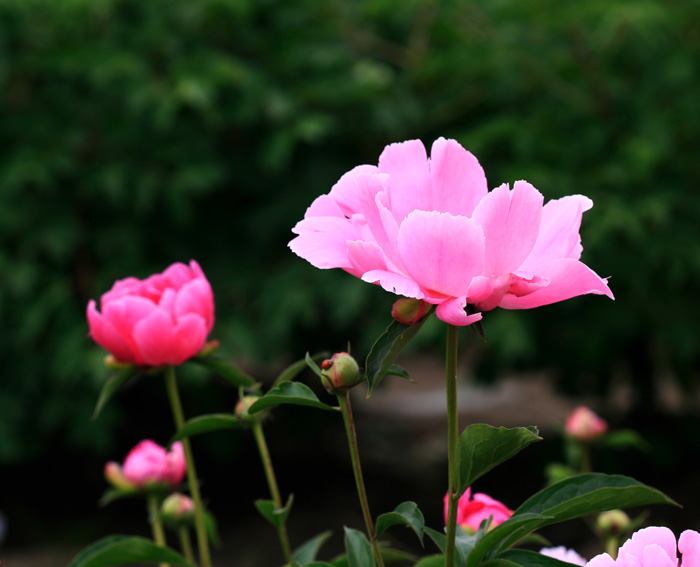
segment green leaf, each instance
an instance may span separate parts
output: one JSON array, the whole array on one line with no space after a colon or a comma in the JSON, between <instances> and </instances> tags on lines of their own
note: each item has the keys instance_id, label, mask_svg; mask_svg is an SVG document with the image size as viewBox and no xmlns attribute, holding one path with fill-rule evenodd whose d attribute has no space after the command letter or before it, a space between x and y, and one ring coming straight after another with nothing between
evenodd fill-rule
<instances>
[{"instance_id":1,"label":"green leaf","mask_svg":"<svg viewBox=\"0 0 700 567\"><path fill-rule=\"evenodd\" d=\"M204 510L205 529L209 541L211 541L214 546L218 548L222 546L218 528L218 524L214 515L208 510Z\"/></svg>"},{"instance_id":2,"label":"green leaf","mask_svg":"<svg viewBox=\"0 0 700 567\"><path fill-rule=\"evenodd\" d=\"M283 382L279 387L271 390L259 399L248 409L248 413L252 414L266 408L282 404L290 404L308 406L326 410L338 410L336 408L321 402L309 387L299 382Z\"/></svg>"},{"instance_id":3,"label":"green leaf","mask_svg":"<svg viewBox=\"0 0 700 567\"><path fill-rule=\"evenodd\" d=\"M415 382L404 368L397 364L392 364L386 373L386 376L397 376L402 378L412 383L416 383Z\"/></svg>"},{"instance_id":4,"label":"green leaf","mask_svg":"<svg viewBox=\"0 0 700 567\"><path fill-rule=\"evenodd\" d=\"M260 499L255 501L254 503L261 515L265 518L276 528L280 528L285 524L293 503L293 494L291 494L288 499L284 507L277 509L273 501Z\"/></svg>"},{"instance_id":5,"label":"green leaf","mask_svg":"<svg viewBox=\"0 0 700 567\"><path fill-rule=\"evenodd\" d=\"M446 541L446 537L444 533L435 530L429 527L425 527L424 531L431 539L442 553L446 552L445 551Z\"/></svg>"},{"instance_id":6,"label":"green leaf","mask_svg":"<svg viewBox=\"0 0 700 567\"><path fill-rule=\"evenodd\" d=\"M183 426L170 440L170 444L178 440L200 434L215 431L230 429L239 429L244 427L233 414L208 414L190 419Z\"/></svg>"},{"instance_id":7,"label":"green leaf","mask_svg":"<svg viewBox=\"0 0 700 567\"><path fill-rule=\"evenodd\" d=\"M402 324L396 321L392 321L384 332L372 346L366 360L365 377L369 383L369 388L367 397L371 396L374 389L387 373L402 350L418 332L431 313L430 311L419 321L411 325Z\"/></svg>"},{"instance_id":8,"label":"green leaf","mask_svg":"<svg viewBox=\"0 0 700 567\"><path fill-rule=\"evenodd\" d=\"M600 439L599 444L606 447L617 448L635 448L643 452L651 452L652 448L648 441L642 437L639 433L631 429L615 430Z\"/></svg>"},{"instance_id":9,"label":"green leaf","mask_svg":"<svg viewBox=\"0 0 700 567\"><path fill-rule=\"evenodd\" d=\"M330 530L321 533L308 540L296 549L294 551L292 555L294 560L302 564L307 564L307 563L315 560L319 550L322 546L332 534Z\"/></svg>"},{"instance_id":10,"label":"green leaf","mask_svg":"<svg viewBox=\"0 0 700 567\"><path fill-rule=\"evenodd\" d=\"M375 559L371 545L363 533L357 530L351 528L345 527L345 543L348 559L349 567L376 567Z\"/></svg>"},{"instance_id":11,"label":"green leaf","mask_svg":"<svg viewBox=\"0 0 700 567\"><path fill-rule=\"evenodd\" d=\"M322 376L322 372L321 370L315 362L314 358L310 356L308 352L307 352L305 356L305 362L310 369L320 378Z\"/></svg>"},{"instance_id":12,"label":"green leaf","mask_svg":"<svg viewBox=\"0 0 700 567\"><path fill-rule=\"evenodd\" d=\"M519 427L511 429L483 424L474 424L467 427L459 437L457 456L459 480L459 494L463 493L474 481L493 468L512 457L531 443L542 440L537 433L537 428L525 428Z\"/></svg>"},{"instance_id":13,"label":"green leaf","mask_svg":"<svg viewBox=\"0 0 700 567\"><path fill-rule=\"evenodd\" d=\"M252 388L256 386L257 382L251 377L244 372L233 363L225 359L215 355L199 358L196 357L191 360L208 368L213 372L237 387Z\"/></svg>"},{"instance_id":14,"label":"green leaf","mask_svg":"<svg viewBox=\"0 0 700 567\"><path fill-rule=\"evenodd\" d=\"M441 554L433 555L427 556L418 561L413 567L445 567L445 557Z\"/></svg>"},{"instance_id":15,"label":"green leaf","mask_svg":"<svg viewBox=\"0 0 700 567\"><path fill-rule=\"evenodd\" d=\"M508 550L498 555L492 559L483 563L483 567L504 567L508 566L531 567L571 567L570 563L561 561L530 550L515 549L513 550Z\"/></svg>"},{"instance_id":16,"label":"green leaf","mask_svg":"<svg viewBox=\"0 0 700 567\"><path fill-rule=\"evenodd\" d=\"M663 504L679 505L659 491L628 477L620 475L607 475L599 473L590 473L569 478L548 487L532 496L515 511L511 519L526 514L539 514L552 517L543 521L535 528L528 526L509 535L499 547L503 549L510 547L533 529L538 529L545 526L583 516L593 515L610 509Z\"/></svg>"},{"instance_id":17,"label":"green leaf","mask_svg":"<svg viewBox=\"0 0 700 567\"><path fill-rule=\"evenodd\" d=\"M376 521L376 538L380 537L383 532L392 525L401 524L406 525L414 531L423 545L424 519L423 515L414 502L404 502L396 507L394 511L380 515Z\"/></svg>"},{"instance_id":18,"label":"green leaf","mask_svg":"<svg viewBox=\"0 0 700 567\"><path fill-rule=\"evenodd\" d=\"M91 420L96 420L103 408L120 387L128 380L139 372L138 367L132 366L119 371L109 379L107 381L102 388L97 401Z\"/></svg>"},{"instance_id":19,"label":"green leaf","mask_svg":"<svg viewBox=\"0 0 700 567\"><path fill-rule=\"evenodd\" d=\"M183 556L170 548L157 546L153 541L140 537L120 535L112 535L104 538L90 545L77 554L68 567L106 567L134 563L168 563L172 565L185 566L191 565Z\"/></svg>"},{"instance_id":20,"label":"green leaf","mask_svg":"<svg viewBox=\"0 0 700 567\"><path fill-rule=\"evenodd\" d=\"M304 370L308 367L308 362L305 358L290 365L281 372L274 382L271 389L276 388L280 383L291 381ZM329 355L324 352L322 353L317 353L309 358L313 361L321 358L325 358Z\"/></svg>"}]
</instances>

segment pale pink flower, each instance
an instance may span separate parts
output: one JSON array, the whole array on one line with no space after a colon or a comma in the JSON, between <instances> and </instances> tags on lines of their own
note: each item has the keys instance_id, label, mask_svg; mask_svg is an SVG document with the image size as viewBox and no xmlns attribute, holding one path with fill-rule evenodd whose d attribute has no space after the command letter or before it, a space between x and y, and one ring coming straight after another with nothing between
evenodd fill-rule
<instances>
[{"instance_id":1,"label":"pale pink flower","mask_svg":"<svg viewBox=\"0 0 700 567\"><path fill-rule=\"evenodd\" d=\"M457 525L468 531L476 532L479 528L481 522L492 516L492 520L490 526L492 528L500 524L509 518L513 512L500 502L483 493L474 493L473 498L469 487L458 500L457 521ZM448 492L444 499L444 509L445 523L447 523L448 517Z\"/></svg>"},{"instance_id":2,"label":"pale pink flower","mask_svg":"<svg viewBox=\"0 0 700 567\"><path fill-rule=\"evenodd\" d=\"M601 418L589 408L585 406L577 406L571 413L567 419L565 425L565 430L567 434L581 441L590 441L604 434L608 428L607 422Z\"/></svg>"},{"instance_id":3,"label":"pale pink flower","mask_svg":"<svg viewBox=\"0 0 700 567\"><path fill-rule=\"evenodd\" d=\"M562 546L540 549L539 553L543 555L557 559L564 562L579 566L583 566L586 564L586 560L575 551Z\"/></svg>"},{"instance_id":4,"label":"pale pink flower","mask_svg":"<svg viewBox=\"0 0 700 567\"><path fill-rule=\"evenodd\" d=\"M86 308L91 337L101 346L111 353L119 362L144 366L177 365L200 352L214 324L214 304L212 290L198 263L193 260L188 267L181 263L174 263L162 273L153 275L144 280L131 277L116 282L111 290L101 296L101 313L97 310L95 301L91 300Z\"/></svg>"},{"instance_id":5,"label":"pale pink flower","mask_svg":"<svg viewBox=\"0 0 700 567\"><path fill-rule=\"evenodd\" d=\"M687 530L682 533L678 541L678 550L677 552L675 536L671 530L665 527L648 527L634 533L631 538L622 545L615 560L606 553L596 556L587 563L585 567L700 567L700 534L692 530ZM678 552L682 555L682 560L678 560Z\"/></svg>"},{"instance_id":6,"label":"pale pink flower","mask_svg":"<svg viewBox=\"0 0 700 567\"><path fill-rule=\"evenodd\" d=\"M579 230L583 212L591 208L593 201L582 195L569 196L543 204L543 196L528 182L518 180L511 189L505 184L489 192L484 172L476 158L455 141L440 138L433 143L430 160L421 141L413 140L386 146L377 166L361 165L344 174L328 194L318 197L307 210L304 218L292 230L298 235L288 244L294 252L318 268L340 268L368 282L378 284L388 291L437 305L436 314L443 321L457 325L468 325L481 319L481 313L466 315L465 306L470 303L478 312L500 307L511 309L533 308L589 293L613 296L606 282L579 260L582 251Z\"/></svg>"},{"instance_id":7,"label":"pale pink flower","mask_svg":"<svg viewBox=\"0 0 700 567\"><path fill-rule=\"evenodd\" d=\"M153 484L162 484L169 485L174 488L181 483L186 471L186 463L182 443L178 441L173 444L169 453L165 448L150 440L143 440L128 453L122 468L122 475L127 481L140 488Z\"/></svg>"}]
</instances>

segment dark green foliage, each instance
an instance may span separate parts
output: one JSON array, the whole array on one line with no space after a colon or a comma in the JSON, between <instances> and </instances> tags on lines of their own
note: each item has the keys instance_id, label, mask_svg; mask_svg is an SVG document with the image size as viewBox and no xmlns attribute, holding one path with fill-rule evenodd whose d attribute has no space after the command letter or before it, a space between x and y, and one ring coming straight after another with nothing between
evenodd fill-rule
<instances>
[{"instance_id":1,"label":"dark green foliage","mask_svg":"<svg viewBox=\"0 0 700 567\"><path fill-rule=\"evenodd\" d=\"M405 1L272 2L268 0L0 0L0 312L4 377L0 385L0 462L20 462L39 454L53 441L106 454L120 409L112 403L90 427L86 426L107 372L100 364L102 353L86 338L85 305L126 275L144 277L176 261L199 260L215 290L218 319L213 338L221 339L226 356L246 355L262 362L297 359L306 350L339 349L349 337L362 356L386 324L393 297L342 272L317 270L285 249L292 227L316 195L327 192L343 172L360 163L375 163L384 144L409 138L454 137L479 157L493 186L526 178L551 199L574 192L589 195L596 205L583 219L584 261L610 280L617 302L590 296L530 312L492 312L484 315L486 367L556 367L569 388L604 389L614 371L629 377L649 397L654 374L669 369L686 385L695 377L700 340L695 292L700 276L700 241L697 237L700 117L697 110L700 7L697 2L622 1L532 2Z\"/></svg>"}]
</instances>

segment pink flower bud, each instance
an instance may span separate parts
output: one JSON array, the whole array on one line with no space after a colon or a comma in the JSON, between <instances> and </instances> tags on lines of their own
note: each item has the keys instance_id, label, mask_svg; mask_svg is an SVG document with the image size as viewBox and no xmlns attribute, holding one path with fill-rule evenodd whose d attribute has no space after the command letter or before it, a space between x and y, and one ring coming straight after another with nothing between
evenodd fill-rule
<instances>
[{"instance_id":1,"label":"pink flower bud","mask_svg":"<svg viewBox=\"0 0 700 567\"><path fill-rule=\"evenodd\" d=\"M566 420L565 427L566 433L579 441L588 442L604 434L608 430L607 422L600 417L587 407L583 406L577 406Z\"/></svg>"},{"instance_id":2,"label":"pink flower bud","mask_svg":"<svg viewBox=\"0 0 700 567\"><path fill-rule=\"evenodd\" d=\"M131 450L125 459L122 471L124 477L127 481L140 488L146 488L153 485L166 485L172 489L181 483L185 474L186 466L182 443L178 441L173 444L170 453L163 447L150 440L144 440Z\"/></svg>"},{"instance_id":3,"label":"pink flower bud","mask_svg":"<svg viewBox=\"0 0 700 567\"><path fill-rule=\"evenodd\" d=\"M475 533L479 528L481 522L491 517L490 529L500 524L509 518L513 512L500 502L483 493L475 493L472 499L470 488L468 488L458 500L457 523L461 528L469 533ZM449 492L444 499L444 507L445 523L447 523L448 513Z\"/></svg>"},{"instance_id":4,"label":"pink flower bud","mask_svg":"<svg viewBox=\"0 0 700 567\"><path fill-rule=\"evenodd\" d=\"M432 306L425 301L411 298L400 298L393 304L392 313L392 317L398 322L406 325L410 325L419 321L430 310Z\"/></svg>"},{"instance_id":5,"label":"pink flower bud","mask_svg":"<svg viewBox=\"0 0 700 567\"><path fill-rule=\"evenodd\" d=\"M189 525L193 523L194 517L194 504L191 498L180 493L173 493L164 500L161 506L161 517L168 523L176 525Z\"/></svg>"},{"instance_id":6,"label":"pink flower bud","mask_svg":"<svg viewBox=\"0 0 700 567\"><path fill-rule=\"evenodd\" d=\"M321 366L322 370L321 380L324 387L330 394L340 394L345 392L351 388L358 382L360 375L359 366L353 357L347 353L341 352L333 355L331 359L324 360Z\"/></svg>"},{"instance_id":7,"label":"pink flower bud","mask_svg":"<svg viewBox=\"0 0 700 567\"><path fill-rule=\"evenodd\" d=\"M188 267L181 263L174 263L162 273L153 275L144 280L132 277L117 281L111 290L101 296L101 314L97 309L95 301L91 299L87 308L89 335L101 346L112 354L117 363L145 366L178 365L201 351L214 324L214 305L211 287L197 262L193 260Z\"/></svg>"}]
</instances>

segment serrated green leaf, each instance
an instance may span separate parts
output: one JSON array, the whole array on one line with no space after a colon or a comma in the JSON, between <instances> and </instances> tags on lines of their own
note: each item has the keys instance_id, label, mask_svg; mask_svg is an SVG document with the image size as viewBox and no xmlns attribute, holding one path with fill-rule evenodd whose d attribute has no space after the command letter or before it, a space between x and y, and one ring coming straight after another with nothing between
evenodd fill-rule
<instances>
[{"instance_id":1,"label":"serrated green leaf","mask_svg":"<svg viewBox=\"0 0 700 567\"><path fill-rule=\"evenodd\" d=\"M271 389L274 389L282 383L294 380L300 373L308 367L308 362L305 358L290 365L281 372L272 385ZM310 357L312 361L327 357L329 354L325 353L318 353Z\"/></svg>"},{"instance_id":2,"label":"serrated green leaf","mask_svg":"<svg viewBox=\"0 0 700 567\"><path fill-rule=\"evenodd\" d=\"M363 533L357 530L351 528L345 527L345 545L348 559L349 567L376 567L375 559L371 545Z\"/></svg>"},{"instance_id":3,"label":"serrated green leaf","mask_svg":"<svg viewBox=\"0 0 700 567\"><path fill-rule=\"evenodd\" d=\"M291 494L283 508L277 508L272 500L258 499L254 503L260 514L270 522L275 528L279 528L285 524L293 503L293 494Z\"/></svg>"},{"instance_id":4,"label":"serrated green leaf","mask_svg":"<svg viewBox=\"0 0 700 567\"><path fill-rule=\"evenodd\" d=\"M307 386L298 382L284 382L277 388L271 390L259 399L248 409L248 413L252 414L266 408L282 404L290 404L308 406L326 410L337 410L337 408L326 404L320 401L313 391Z\"/></svg>"},{"instance_id":5,"label":"serrated green leaf","mask_svg":"<svg viewBox=\"0 0 700 567\"><path fill-rule=\"evenodd\" d=\"M322 546L332 534L330 530L321 533L308 540L296 549L294 551L292 555L294 560L302 564L307 564L307 563L315 560L319 551Z\"/></svg>"},{"instance_id":6,"label":"serrated green leaf","mask_svg":"<svg viewBox=\"0 0 700 567\"><path fill-rule=\"evenodd\" d=\"M107 567L135 563L166 563L179 566L192 566L185 558L177 552L169 548L157 546L153 541L140 537L120 535L114 535L102 539L85 548L72 560L68 567Z\"/></svg>"},{"instance_id":7,"label":"serrated green leaf","mask_svg":"<svg viewBox=\"0 0 700 567\"><path fill-rule=\"evenodd\" d=\"M210 355L210 356L199 358L196 357L191 360L208 368L213 372L237 387L252 388L256 386L257 382L233 363L216 355Z\"/></svg>"},{"instance_id":8,"label":"serrated green leaf","mask_svg":"<svg viewBox=\"0 0 700 567\"><path fill-rule=\"evenodd\" d=\"M90 420L94 421L98 417L104 407L120 387L132 377L136 375L139 371L138 367L130 367L119 371L107 380L101 390L93 413Z\"/></svg>"},{"instance_id":9,"label":"serrated green leaf","mask_svg":"<svg viewBox=\"0 0 700 567\"><path fill-rule=\"evenodd\" d=\"M412 529L419 539L423 546L424 518L422 513L414 502L404 502L396 507L394 511L380 515L376 521L376 538L380 537L383 532L391 526L399 524L405 525Z\"/></svg>"},{"instance_id":10,"label":"serrated green leaf","mask_svg":"<svg viewBox=\"0 0 700 567\"><path fill-rule=\"evenodd\" d=\"M517 549L508 550L483 563L483 567L504 567L508 566L529 567L571 567L571 563L561 561L557 559L543 555L534 551Z\"/></svg>"},{"instance_id":11,"label":"serrated green leaf","mask_svg":"<svg viewBox=\"0 0 700 567\"><path fill-rule=\"evenodd\" d=\"M204 433L229 429L240 429L244 427L233 414L208 414L190 419L184 425L170 440L170 445L174 442L185 438Z\"/></svg>"},{"instance_id":12,"label":"serrated green leaf","mask_svg":"<svg viewBox=\"0 0 700 567\"><path fill-rule=\"evenodd\" d=\"M502 427L497 428L486 424L474 424L467 427L459 437L457 454L459 489L460 494L478 478L498 465L512 457L531 443L542 440L537 433L537 429L519 427L510 429Z\"/></svg>"},{"instance_id":13,"label":"serrated green leaf","mask_svg":"<svg viewBox=\"0 0 700 567\"><path fill-rule=\"evenodd\" d=\"M365 378L368 382L369 387L367 397L370 397L374 389L379 384L403 349L418 332L430 315L432 311L424 316L421 320L411 325L402 324L396 321L392 321L383 333L374 343L367 357L365 367Z\"/></svg>"}]
</instances>

